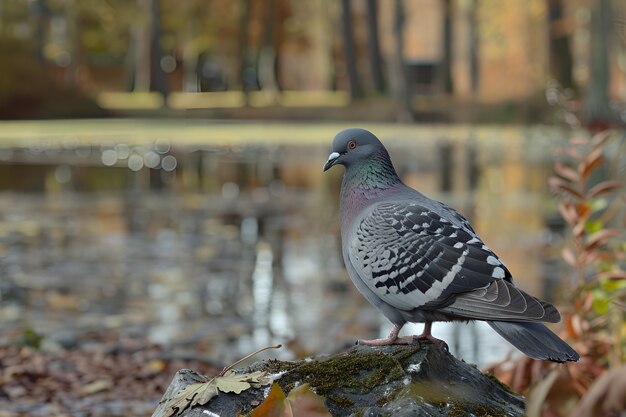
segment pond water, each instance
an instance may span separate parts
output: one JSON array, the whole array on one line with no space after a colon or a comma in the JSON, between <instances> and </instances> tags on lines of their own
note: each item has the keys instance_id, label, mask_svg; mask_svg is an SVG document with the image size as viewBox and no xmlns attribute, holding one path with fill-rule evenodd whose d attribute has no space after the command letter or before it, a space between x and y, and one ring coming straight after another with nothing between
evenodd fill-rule
<instances>
[{"instance_id":1,"label":"pond water","mask_svg":"<svg viewBox=\"0 0 626 417\"><path fill-rule=\"evenodd\" d=\"M391 326L355 291L342 266L337 215L341 167L324 174L320 170L327 157L333 135L348 124L312 124L212 123L197 121L103 121L21 122L0 124L0 342L6 341L28 327L45 336L49 342L71 347L85 335L103 330L150 340L179 349L201 340L206 347L205 355L226 363L266 345L281 343L286 347L266 355L287 358L337 351L359 339L387 334ZM457 208L468 217L486 242L500 255L516 277L518 285L536 295L552 299L556 287L568 279L558 257L561 234L555 203L545 188L555 146L566 137L562 131L540 127L454 127L358 124L377 133L387 145L398 171L408 184ZM512 349L493 332L480 324L435 324L434 335L445 339L454 353L480 366L503 357ZM405 332L421 331L416 325Z\"/></svg>"}]
</instances>

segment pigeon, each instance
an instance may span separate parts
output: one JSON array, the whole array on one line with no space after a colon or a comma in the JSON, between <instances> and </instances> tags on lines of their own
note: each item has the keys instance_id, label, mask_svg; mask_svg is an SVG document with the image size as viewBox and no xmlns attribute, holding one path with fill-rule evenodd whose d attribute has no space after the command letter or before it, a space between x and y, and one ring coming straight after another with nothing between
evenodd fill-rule
<instances>
[{"instance_id":1,"label":"pigeon","mask_svg":"<svg viewBox=\"0 0 626 417\"><path fill-rule=\"evenodd\" d=\"M323 168L324 172L336 165L345 166L340 195L340 223L343 259L349 276L360 293L394 325L387 338L358 341L360 345L377 346L393 344L406 344L425 339L448 347L445 343L431 335L432 323L436 321L460 321L481 320L486 322L501 336L526 355L535 359L562 362L579 360L579 354L541 322L560 322L560 314L555 307L528 294L515 286L510 272L501 260L479 237L466 218L447 205L432 199L405 185L396 173L387 150L377 137L368 130L353 128L339 132L332 142L332 150ZM401 329L406 322L424 323L424 332L418 336L398 336Z\"/></svg>"}]
</instances>

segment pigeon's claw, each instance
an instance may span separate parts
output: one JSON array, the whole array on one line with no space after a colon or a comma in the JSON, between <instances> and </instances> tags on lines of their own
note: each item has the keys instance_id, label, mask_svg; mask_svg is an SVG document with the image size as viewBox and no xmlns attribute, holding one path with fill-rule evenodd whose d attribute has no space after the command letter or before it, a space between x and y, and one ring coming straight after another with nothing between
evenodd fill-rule
<instances>
[{"instance_id":1,"label":"pigeon's claw","mask_svg":"<svg viewBox=\"0 0 626 417\"><path fill-rule=\"evenodd\" d=\"M412 344L416 342L416 337L412 336L408 336L404 337L400 337L390 338L391 337L375 339L367 340L360 340L356 343L359 345L370 346L382 346L404 344Z\"/></svg>"},{"instance_id":2,"label":"pigeon's claw","mask_svg":"<svg viewBox=\"0 0 626 417\"><path fill-rule=\"evenodd\" d=\"M359 340L356 344L367 346L384 346L396 344L410 344L414 342L414 337L397 337L403 325L401 324L395 324L392 330L387 338L374 339L368 340Z\"/></svg>"},{"instance_id":3,"label":"pigeon's claw","mask_svg":"<svg viewBox=\"0 0 626 417\"><path fill-rule=\"evenodd\" d=\"M424 324L424 329L421 335L413 336L413 338L419 341L423 340L427 340L432 343L438 346L445 348L445 350L449 352L449 348L446 342L440 339L435 338L431 333L432 325L432 321L426 321Z\"/></svg>"},{"instance_id":4,"label":"pigeon's claw","mask_svg":"<svg viewBox=\"0 0 626 417\"><path fill-rule=\"evenodd\" d=\"M449 348L446 342L440 339L438 339L433 336L429 334L427 335L412 336L412 339L419 341L427 340L433 344L442 347L447 351L449 352Z\"/></svg>"}]
</instances>

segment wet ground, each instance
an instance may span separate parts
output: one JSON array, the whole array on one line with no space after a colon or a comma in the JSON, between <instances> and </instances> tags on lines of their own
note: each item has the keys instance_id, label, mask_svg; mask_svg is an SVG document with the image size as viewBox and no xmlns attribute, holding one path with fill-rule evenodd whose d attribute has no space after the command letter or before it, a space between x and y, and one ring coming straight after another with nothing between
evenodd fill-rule
<instances>
[{"instance_id":1,"label":"wet ground","mask_svg":"<svg viewBox=\"0 0 626 417\"><path fill-rule=\"evenodd\" d=\"M173 123L80 121L64 126L56 122L3 126L0 145L0 312L0 344L10 343L31 330L42 337L42 348L52 350L80 347L97 333L146 340L171 352L202 355L218 364L228 363L260 347L282 342L284 348L264 354L286 359L339 350L360 338L374 337L389 331L387 322L360 297L345 274L340 257L337 214L340 168L321 174L333 134L347 125L261 124L210 124L178 121ZM560 238L555 205L545 188L554 147L563 138L560 131L541 128L491 127L481 129L374 125L368 127L386 141L396 167L407 183L454 206L470 218L482 237L508 264L520 286L537 295L552 298L554 288L566 279L557 260ZM480 365L499 359L511 351L503 340L481 325L435 325L435 336L444 337L455 354Z\"/></svg>"}]
</instances>

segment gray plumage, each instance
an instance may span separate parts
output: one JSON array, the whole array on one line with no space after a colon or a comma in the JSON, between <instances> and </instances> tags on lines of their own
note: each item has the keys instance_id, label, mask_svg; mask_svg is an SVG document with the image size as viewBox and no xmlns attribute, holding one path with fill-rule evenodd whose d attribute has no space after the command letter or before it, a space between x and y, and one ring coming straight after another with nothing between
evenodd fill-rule
<instances>
[{"instance_id":1,"label":"gray plumage","mask_svg":"<svg viewBox=\"0 0 626 417\"><path fill-rule=\"evenodd\" d=\"M343 257L348 272L357 289L394 324L394 329L388 338L362 342L373 345L407 342L408 338L398 338L399 329L407 322L422 322L426 324L422 338L435 339L429 334L432 321L484 320L503 337L530 357L555 361L578 360L579 356L574 350L540 322L559 322L560 315L554 306L533 297L515 287L510 272L494 252L484 244L466 219L449 206L434 200L403 184L395 171L385 147L372 133L362 129L349 129L338 133L333 142L332 152L323 170L338 164L346 166L341 191L341 228Z\"/></svg>"}]
</instances>

